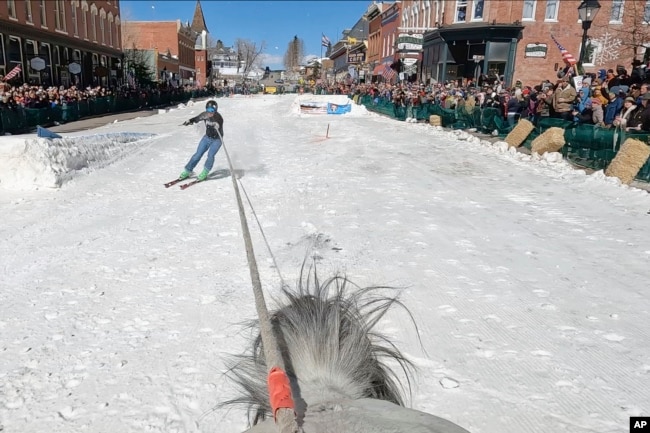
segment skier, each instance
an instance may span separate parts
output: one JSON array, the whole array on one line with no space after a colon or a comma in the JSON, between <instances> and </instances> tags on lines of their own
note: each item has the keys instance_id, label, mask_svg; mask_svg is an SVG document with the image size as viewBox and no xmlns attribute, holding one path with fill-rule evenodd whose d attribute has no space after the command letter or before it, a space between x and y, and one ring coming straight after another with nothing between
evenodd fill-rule
<instances>
[{"instance_id":1,"label":"skier","mask_svg":"<svg viewBox=\"0 0 650 433\"><path fill-rule=\"evenodd\" d=\"M180 180L186 179L191 175L192 171L199 162L207 150L208 154L203 170L198 176L198 181L202 181L206 179L214 164L214 159L222 144L223 130L223 117L217 112L218 106L217 102L213 100L209 100L206 104L205 112L202 113L184 122L183 126L191 125L200 121L204 121L206 125L206 129L205 134L200 141L196 151L187 164L179 177Z\"/></svg>"}]
</instances>

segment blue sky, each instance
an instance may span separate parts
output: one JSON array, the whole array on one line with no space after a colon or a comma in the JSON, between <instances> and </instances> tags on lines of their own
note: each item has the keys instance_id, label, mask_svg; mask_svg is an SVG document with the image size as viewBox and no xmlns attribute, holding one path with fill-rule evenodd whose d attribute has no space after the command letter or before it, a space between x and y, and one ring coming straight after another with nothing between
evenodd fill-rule
<instances>
[{"instance_id":1,"label":"blue sky","mask_svg":"<svg viewBox=\"0 0 650 433\"><path fill-rule=\"evenodd\" d=\"M305 55L321 56L321 34L324 33L333 43L339 39L343 30L351 28L363 14L372 2L368 0L348 1L214 1L202 0L201 3L209 33L214 40L222 40L226 46L232 46L237 38L248 39L259 44L264 40L266 45L264 66L268 66L274 69L282 68L283 58L289 43L296 35L305 42ZM122 20L153 21L162 21L173 20L192 21L196 0L169 1L129 0L121 0L120 5Z\"/></svg>"}]
</instances>

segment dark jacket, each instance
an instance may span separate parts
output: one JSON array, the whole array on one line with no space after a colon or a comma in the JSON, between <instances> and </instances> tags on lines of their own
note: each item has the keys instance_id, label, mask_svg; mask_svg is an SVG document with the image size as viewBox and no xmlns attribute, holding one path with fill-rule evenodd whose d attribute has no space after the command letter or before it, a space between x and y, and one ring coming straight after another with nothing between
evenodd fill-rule
<instances>
[{"instance_id":1,"label":"dark jacket","mask_svg":"<svg viewBox=\"0 0 650 433\"><path fill-rule=\"evenodd\" d=\"M185 123L190 124L198 123L200 121L205 121L206 125L206 134L209 138L218 139L223 136L223 119L220 113L216 112L209 112L205 111L200 114L190 119ZM218 133L217 130L217 125L218 127Z\"/></svg>"},{"instance_id":2,"label":"dark jacket","mask_svg":"<svg viewBox=\"0 0 650 433\"><path fill-rule=\"evenodd\" d=\"M650 131L650 104L649 104L641 110L641 129L644 131Z\"/></svg>"}]
</instances>

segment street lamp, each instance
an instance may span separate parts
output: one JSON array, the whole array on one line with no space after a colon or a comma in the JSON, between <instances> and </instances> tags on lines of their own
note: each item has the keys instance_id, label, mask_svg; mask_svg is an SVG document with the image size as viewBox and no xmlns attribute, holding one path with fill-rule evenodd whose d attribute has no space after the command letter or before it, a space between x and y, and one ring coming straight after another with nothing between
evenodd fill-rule
<instances>
[{"instance_id":1,"label":"street lamp","mask_svg":"<svg viewBox=\"0 0 650 433\"><path fill-rule=\"evenodd\" d=\"M578 9L579 18L582 22L583 33L580 54L580 64L583 64L586 59L586 50L587 32L591 25L596 15L601 7L597 0L583 0Z\"/></svg>"}]
</instances>

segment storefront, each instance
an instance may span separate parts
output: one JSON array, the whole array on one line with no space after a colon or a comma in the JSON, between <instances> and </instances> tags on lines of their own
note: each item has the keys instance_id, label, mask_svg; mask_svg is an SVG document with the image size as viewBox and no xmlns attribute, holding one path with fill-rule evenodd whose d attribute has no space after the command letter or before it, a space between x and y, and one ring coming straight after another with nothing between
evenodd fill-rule
<instances>
[{"instance_id":1,"label":"storefront","mask_svg":"<svg viewBox=\"0 0 650 433\"><path fill-rule=\"evenodd\" d=\"M522 37L523 26L519 23L509 24L496 24L473 23L467 24L452 25L433 30L424 34L423 42L422 65L419 75L419 79L425 82L435 80L439 82L452 81L470 81L477 83L486 77L491 80L503 76L506 85L510 85L513 77L518 42Z\"/></svg>"}]
</instances>

